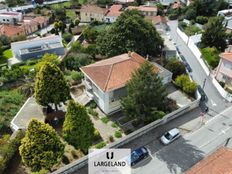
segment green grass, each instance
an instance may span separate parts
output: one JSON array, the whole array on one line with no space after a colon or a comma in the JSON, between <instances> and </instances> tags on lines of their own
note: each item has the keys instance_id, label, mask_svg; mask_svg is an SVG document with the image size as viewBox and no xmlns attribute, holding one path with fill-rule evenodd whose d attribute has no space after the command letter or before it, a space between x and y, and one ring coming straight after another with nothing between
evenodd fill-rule
<instances>
[{"instance_id":1,"label":"green grass","mask_svg":"<svg viewBox=\"0 0 232 174\"><path fill-rule=\"evenodd\" d=\"M106 124L109 122L109 118L108 117L104 117L100 119L102 120L101 121Z\"/></svg>"},{"instance_id":2,"label":"green grass","mask_svg":"<svg viewBox=\"0 0 232 174\"><path fill-rule=\"evenodd\" d=\"M16 114L19 110L25 101L26 99L24 95L22 94L17 90L2 90L4 91L0 91L0 117L0 130L5 127L8 127L10 124L10 122L12 119Z\"/></svg>"},{"instance_id":3,"label":"green grass","mask_svg":"<svg viewBox=\"0 0 232 174\"><path fill-rule=\"evenodd\" d=\"M13 57L12 50L10 49L8 49L3 52L3 56L7 58L8 59Z\"/></svg>"},{"instance_id":4,"label":"green grass","mask_svg":"<svg viewBox=\"0 0 232 174\"><path fill-rule=\"evenodd\" d=\"M206 61L210 67L215 68L217 67L220 59L219 56L219 51L215 48L214 47L212 48L209 47L201 49L202 55L203 57Z\"/></svg>"}]
</instances>

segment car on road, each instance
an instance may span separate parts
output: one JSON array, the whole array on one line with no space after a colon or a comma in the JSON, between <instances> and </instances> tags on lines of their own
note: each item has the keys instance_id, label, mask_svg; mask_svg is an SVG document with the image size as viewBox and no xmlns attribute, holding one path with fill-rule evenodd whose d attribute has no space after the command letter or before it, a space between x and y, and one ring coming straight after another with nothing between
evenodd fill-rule
<instances>
[{"instance_id":1,"label":"car on road","mask_svg":"<svg viewBox=\"0 0 232 174\"><path fill-rule=\"evenodd\" d=\"M130 161L130 165L133 166L142 160L149 156L149 153L146 147L141 147L137 149L136 148L133 152L132 150Z\"/></svg>"},{"instance_id":2,"label":"car on road","mask_svg":"<svg viewBox=\"0 0 232 174\"><path fill-rule=\"evenodd\" d=\"M205 92L204 91L200 85L199 84L197 88L199 93L200 93L201 97L200 101L201 99L201 101L205 101L207 97L206 96Z\"/></svg>"},{"instance_id":3,"label":"car on road","mask_svg":"<svg viewBox=\"0 0 232 174\"><path fill-rule=\"evenodd\" d=\"M180 57L183 63L188 71L188 72L192 72L192 69L188 63L183 55L180 55Z\"/></svg>"},{"instance_id":4,"label":"car on road","mask_svg":"<svg viewBox=\"0 0 232 174\"><path fill-rule=\"evenodd\" d=\"M169 144L175 140L179 137L180 137L180 131L176 128L174 128L170 130L163 135L160 139L161 142L165 145Z\"/></svg>"}]
</instances>

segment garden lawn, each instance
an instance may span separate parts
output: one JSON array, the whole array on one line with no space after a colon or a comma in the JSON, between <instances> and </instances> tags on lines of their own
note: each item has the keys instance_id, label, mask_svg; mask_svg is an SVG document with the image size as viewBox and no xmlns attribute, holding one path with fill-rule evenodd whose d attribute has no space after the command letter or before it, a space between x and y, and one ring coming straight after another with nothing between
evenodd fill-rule
<instances>
[{"instance_id":1,"label":"garden lawn","mask_svg":"<svg viewBox=\"0 0 232 174\"><path fill-rule=\"evenodd\" d=\"M8 49L3 52L3 56L8 59L13 57L12 50L10 49Z\"/></svg>"},{"instance_id":2,"label":"garden lawn","mask_svg":"<svg viewBox=\"0 0 232 174\"><path fill-rule=\"evenodd\" d=\"M213 69L217 67L220 59L219 56L219 52L216 48L212 47L213 48L208 47L206 48L201 49L202 54L204 59L205 59L209 66L213 68Z\"/></svg>"},{"instance_id":3,"label":"garden lawn","mask_svg":"<svg viewBox=\"0 0 232 174\"><path fill-rule=\"evenodd\" d=\"M8 128L10 124L10 122L17 113L25 101L26 99L24 95L22 94L17 90L4 90L0 91L0 134L1 134L4 128Z\"/></svg>"}]
</instances>

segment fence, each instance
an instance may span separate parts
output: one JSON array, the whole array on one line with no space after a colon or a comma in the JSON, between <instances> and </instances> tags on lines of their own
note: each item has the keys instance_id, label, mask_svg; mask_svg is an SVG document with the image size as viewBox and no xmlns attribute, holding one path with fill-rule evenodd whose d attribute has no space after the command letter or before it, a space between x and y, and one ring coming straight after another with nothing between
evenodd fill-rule
<instances>
[{"instance_id":1,"label":"fence","mask_svg":"<svg viewBox=\"0 0 232 174\"><path fill-rule=\"evenodd\" d=\"M139 129L128 135L113 143L105 147L107 148L116 148L121 147L126 144L134 140L139 137L144 135L154 129L161 125L162 125L170 121L195 108L199 106L199 99L196 100L184 107L180 108L177 110L173 112L168 114L161 119L155 121ZM53 172L53 174L70 174L82 168L88 164L88 156L86 156L69 164Z\"/></svg>"}]
</instances>

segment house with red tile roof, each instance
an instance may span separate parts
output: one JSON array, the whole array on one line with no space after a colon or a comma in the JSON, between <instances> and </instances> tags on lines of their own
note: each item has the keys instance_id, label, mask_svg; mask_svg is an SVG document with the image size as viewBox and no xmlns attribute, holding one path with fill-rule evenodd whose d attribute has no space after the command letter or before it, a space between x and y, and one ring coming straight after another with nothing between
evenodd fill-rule
<instances>
[{"instance_id":1,"label":"house with red tile roof","mask_svg":"<svg viewBox=\"0 0 232 174\"><path fill-rule=\"evenodd\" d=\"M216 78L220 83L220 81L225 83L227 85L231 87L232 87L232 52L224 52L219 55L220 57L220 61L216 71Z\"/></svg>"},{"instance_id":2,"label":"house with red tile roof","mask_svg":"<svg viewBox=\"0 0 232 174\"><path fill-rule=\"evenodd\" d=\"M20 36L26 35L25 31L23 27L18 25L8 25L2 24L4 25L0 25L0 35L5 35L9 37L14 38Z\"/></svg>"},{"instance_id":3,"label":"house with red tile roof","mask_svg":"<svg viewBox=\"0 0 232 174\"><path fill-rule=\"evenodd\" d=\"M230 148L224 147L222 147L216 151L212 154L199 162L187 171L185 174L232 174L232 151Z\"/></svg>"},{"instance_id":4,"label":"house with red tile roof","mask_svg":"<svg viewBox=\"0 0 232 174\"><path fill-rule=\"evenodd\" d=\"M111 114L117 111L121 110L121 106L120 99L127 95L126 87L126 83L131 79L133 73L147 60L135 52L130 52L123 54L104 60L100 61L90 65L85 66L80 68L83 73L84 73L85 79L84 81L87 95L92 98L97 104L102 111L107 114ZM154 71L156 71L162 79L163 84L167 84L167 83L171 82L172 77L172 73L155 63L154 64Z\"/></svg>"},{"instance_id":5,"label":"house with red tile roof","mask_svg":"<svg viewBox=\"0 0 232 174\"><path fill-rule=\"evenodd\" d=\"M121 15L122 11L121 11L123 6L122 5L118 5L114 4L116 5L112 5L109 10L105 16L105 22L110 23L111 23L115 22L117 18Z\"/></svg>"},{"instance_id":6,"label":"house with red tile roof","mask_svg":"<svg viewBox=\"0 0 232 174\"><path fill-rule=\"evenodd\" d=\"M145 16L157 16L157 14L158 10L156 6L144 6L140 5L142 6L130 6L126 9L130 10L134 10L134 9L139 11Z\"/></svg>"}]
</instances>

